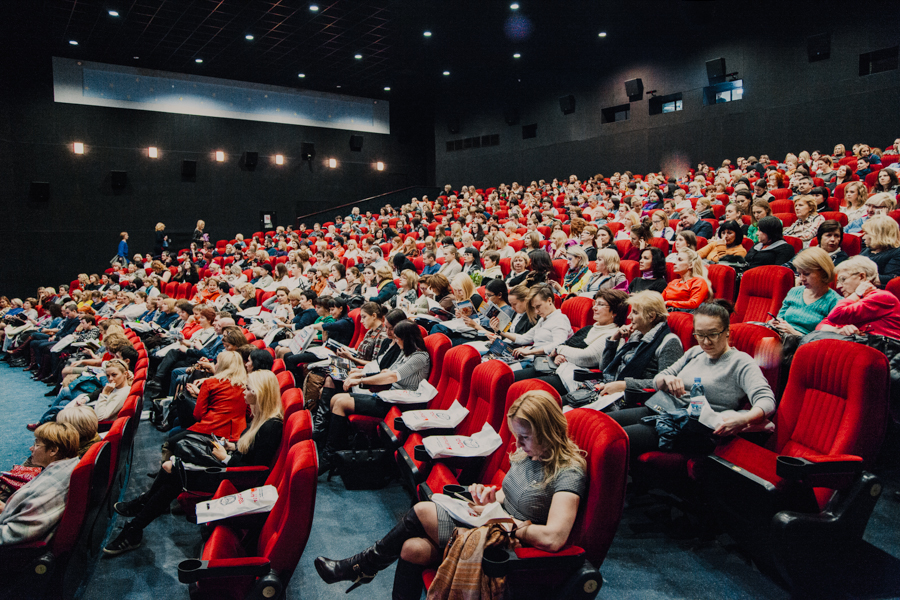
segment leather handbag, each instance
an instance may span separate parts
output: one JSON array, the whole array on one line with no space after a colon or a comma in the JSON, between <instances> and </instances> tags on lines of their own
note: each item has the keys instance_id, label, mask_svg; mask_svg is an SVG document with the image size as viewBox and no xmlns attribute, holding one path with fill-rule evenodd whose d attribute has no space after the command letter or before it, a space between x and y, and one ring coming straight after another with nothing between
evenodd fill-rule
<instances>
[{"instance_id":1,"label":"leather handbag","mask_svg":"<svg viewBox=\"0 0 900 600\"><path fill-rule=\"evenodd\" d=\"M558 365L548 356L537 356L534 360L533 367L536 372L541 375L550 375L556 372Z\"/></svg>"},{"instance_id":2,"label":"leather handbag","mask_svg":"<svg viewBox=\"0 0 900 600\"><path fill-rule=\"evenodd\" d=\"M392 473L393 457L393 451L385 448L373 448L371 442L366 436L366 447L340 451L336 452L337 470L346 489L351 490L362 490L381 489L390 481ZM354 440L353 446L359 446L355 442L359 439L358 435Z\"/></svg>"},{"instance_id":3,"label":"leather handbag","mask_svg":"<svg viewBox=\"0 0 900 600\"><path fill-rule=\"evenodd\" d=\"M214 437L205 434L189 431L172 444L168 444L168 448L172 455L177 457L186 463L204 467L224 467L225 464L212 455Z\"/></svg>"}]
</instances>

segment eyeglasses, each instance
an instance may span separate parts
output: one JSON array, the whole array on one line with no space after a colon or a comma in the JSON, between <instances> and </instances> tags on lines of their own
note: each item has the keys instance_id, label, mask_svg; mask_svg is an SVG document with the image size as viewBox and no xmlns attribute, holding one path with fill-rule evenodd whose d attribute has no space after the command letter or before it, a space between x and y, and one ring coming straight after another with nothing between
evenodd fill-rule
<instances>
[{"instance_id":1,"label":"eyeglasses","mask_svg":"<svg viewBox=\"0 0 900 600\"><path fill-rule=\"evenodd\" d=\"M706 341L711 343L715 343L724 332L724 330L717 332L708 332L704 333L698 332L693 332L693 337L699 342Z\"/></svg>"}]
</instances>

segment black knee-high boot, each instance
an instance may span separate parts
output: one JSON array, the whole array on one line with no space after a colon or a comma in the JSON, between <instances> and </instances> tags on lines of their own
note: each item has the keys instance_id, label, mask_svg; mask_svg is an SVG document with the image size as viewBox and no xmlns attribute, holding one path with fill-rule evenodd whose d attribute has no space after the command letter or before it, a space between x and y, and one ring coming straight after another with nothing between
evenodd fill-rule
<instances>
[{"instance_id":1,"label":"black knee-high boot","mask_svg":"<svg viewBox=\"0 0 900 600\"><path fill-rule=\"evenodd\" d=\"M423 586L423 582L422 575L424 570L423 566L419 565L400 559L397 564L392 592L392 600L420 600Z\"/></svg>"},{"instance_id":2,"label":"black knee-high boot","mask_svg":"<svg viewBox=\"0 0 900 600\"><path fill-rule=\"evenodd\" d=\"M378 572L386 568L399 558L402 547L406 540L418 537L426 537L426 533L414 509L408 510L400 522L383 538L359 554L347 559L336 561L323 557L315 558L315 567L320 577L328 584L344 581L353 581L353 585L347 590L348 592L363 584L369 583Z\"/></svg>"},{"instance_id":3,"label":"black knee-high boot","mask_svg":"<svg viewBox=\"0 0 900 600\"><path fill-rule=\"evenodd\" d=\"M329 417L329 423L327 441L320 452L319 461L319 476L334 469L336 458L336 452L344 448L350 429L350 424L347 416L331 413Z\"/></svg>"},{"instance_id":4,"label":"black knee-high boot","mask_svg":"<svg viewBox=\"0 0 900 600\"><path fill-rule=\"evenodd\" d=\"M323 443L328 439L329 423L329 418L331 413L330 404L331 400L338 390L334 388L323 387L313 417L313 439L318 443Z\"/></svg>"}]
</instances>

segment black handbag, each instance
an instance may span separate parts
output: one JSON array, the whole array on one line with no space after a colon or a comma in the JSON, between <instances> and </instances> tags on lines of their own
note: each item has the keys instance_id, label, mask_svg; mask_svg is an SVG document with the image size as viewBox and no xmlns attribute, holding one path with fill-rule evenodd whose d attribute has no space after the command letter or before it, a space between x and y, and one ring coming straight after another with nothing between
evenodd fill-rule
<instances>
[{"instance_id":1,"label":"black handbag","mask_svg":"<svg viewBox=\"0 0 900 600\"><path fill-rule=\"evenodd\" d=\"M337 471L346 489L351 490L370 490L383 488L392 479L393 451L385 448L373 448L371 441L364 435L366 447L343 450L336 452ZM356 437L351 445L358 446Z\"/></svg>"},{"instance_id":2,"label":"black handbag","mask_svg":"<svg viewBox=\"0 0 900 600\"><path fill-rule=\"evenodd\" d=\"M593 402L597 399L598 395L597 391L592 388L586 388L580 387L570 392L562 397L562 402L564 406L566 405L571 406L574 408L579 408Z\"/></svg>"},{"instance_id":3,"label":"black handbag","mask_svg":"<svg viewBox=\"0 0 900 600\"><path fill-rule=\"evenodd\" d=\"M225 464L212 455L214 438L210 435L191 431L187 431L173 443L166 443L171 454L177 457L186 463L204 467L225 467Z\"/></svg>"},{"instance_id":4,"label":"black handbag","mask_svg":"<svg viewBox=\"0 0 900 600\"><path fill-rule=\"evenodd\" d=\"M553 359L547 356L538 356L534 359L533 366L534 370L540 375L550 375L556 372L558 366Z\"/></svg>"}]
</instances>

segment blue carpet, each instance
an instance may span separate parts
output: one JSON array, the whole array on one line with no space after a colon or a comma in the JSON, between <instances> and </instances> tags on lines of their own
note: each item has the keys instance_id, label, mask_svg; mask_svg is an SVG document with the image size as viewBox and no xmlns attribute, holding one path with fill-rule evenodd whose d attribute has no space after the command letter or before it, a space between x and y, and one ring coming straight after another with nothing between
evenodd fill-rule
<instances>
[{"instance_id":1,"label":"blue carpet","mask_svg":"<svg viewBox=\"0 0 900 600\"><path fill-rule=\"evenodd\" d=\"M631 525L647 523L646 509L628 507L602 570L604 585L599 597L641 600L696 598L739 599L748 598L787 599L790 595L766 577L736 551L726 535L709 542L674 540L663 532L635 533ZM287 598L308 600L345 598L346 584L326 585L317 577L312 563L317 554L339 559L357 553L389 530L410 505L409 497L396 483L378 491L346 491L338 478L330 482L319 480L315 517L311 537L288 589ZM188 598L186 587L177 581L177 565L182 559L198 557L202 541L196 527L181 517L165 515L146 529L142 547L130 553L98 561L80 597L84 599L113 598L120 600L159 598ZM14 464L26 457L33 437L23 426L37 418L47 405L42 394L49 388L30 380L28 375L4 365L0 367L0 395L5 417L0 423L0 466ZM866 531L865 540L895 557L900 557L900 502L893 500L893 493L900 488L900 470L893 466L879 469L886 488ZM123 497L129 500L148 488L151 481L145 474L158 468L159 450L164 436L143 421L138 429L131 477ZM390 598L394 566L349 597L364 598ZM119 532L124 519L113 517L109 535ZM898 457L897 450L890 448L885 454ZM897 593L879 597L899 597Z\"/></svg>"}]
</instances>

